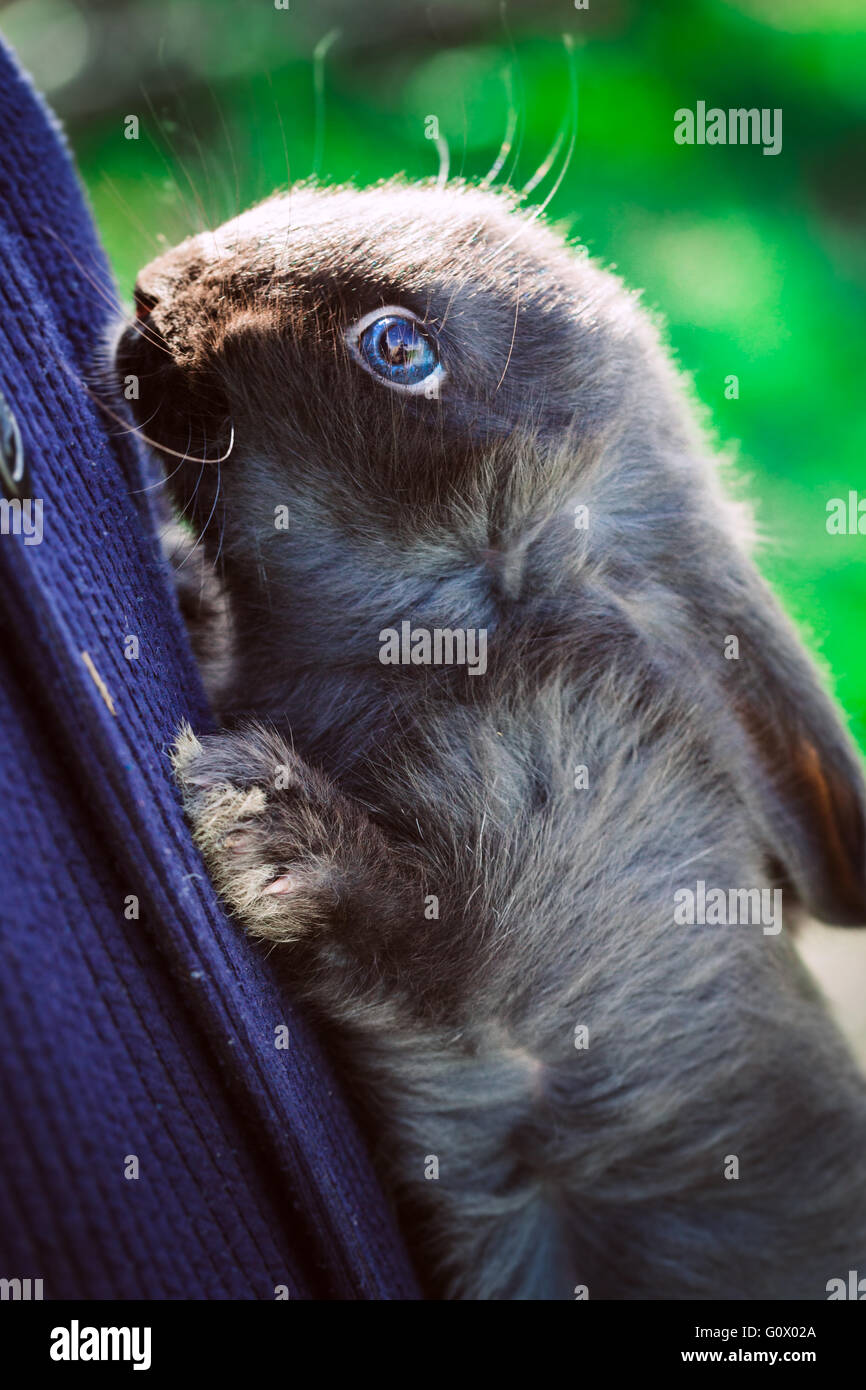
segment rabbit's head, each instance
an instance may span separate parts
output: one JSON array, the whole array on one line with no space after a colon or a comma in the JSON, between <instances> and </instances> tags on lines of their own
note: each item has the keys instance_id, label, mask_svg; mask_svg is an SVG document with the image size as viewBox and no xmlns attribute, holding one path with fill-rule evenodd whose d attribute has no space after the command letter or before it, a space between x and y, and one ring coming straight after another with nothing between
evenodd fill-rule
<instances>
[{"instance_id":1,"label":"rabbit's head","mask_svg":"<svg viewBox=\"0 0 866 1390\"><path fill-rule=\"evenodd\" d=\"M833 922L866 922L866 843L863 783L851 744L804 651L748 558L748 524L742 509L727 499L683 383L635 295L503 195L454 184L439 188L390 183L367 190L298 188L170 251L143 270L137 289L139 322L121 335L115 361L144 433L166 450L172 493L226 577L252 707L257 683L271 690L300 671L365 670L378 681L379 633L408 619L416 626L488 629L493 663L507 669L519 648L541 668L601 668L608 659L642 663L649 681L669 681L693 695L769 856L809 910Z\"/></svg>"}]
</instances>

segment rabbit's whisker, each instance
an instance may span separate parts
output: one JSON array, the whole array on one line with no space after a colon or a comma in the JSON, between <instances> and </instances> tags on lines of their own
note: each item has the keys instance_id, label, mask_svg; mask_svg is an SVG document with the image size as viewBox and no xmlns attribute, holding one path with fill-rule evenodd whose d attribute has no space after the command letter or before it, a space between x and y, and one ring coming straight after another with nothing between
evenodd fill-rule
<instances>
[{"instance_id":1,"label":"rabbit's whisker","mask_svg":"<svg viewBox=\"0 0 866 1390\"><path fill-rule=\"evenodd\" d=\"M496 259L510 245L524 233L525 229L542 216L559 189L570 166L576 142L578 126L578 93L573 40L570 35L564 35L563 40L568 59L570 86L570 117L571 135L562 167L552 187L541 204L536 207L528 218L520 224L516 231L499 246L488 260Z\"/></svg>"},{"instance_id":2,"label":"rabbit's whisker","mask_svg":"<svg viewBox=\"0 0 866 1390\"><path fill-rule=\"evenodd\" d=\"M514 99L513 69L509 67L503 71L503 80L506 87L508 103L507 121L505 135L494 163L480 184L481 188L488 188L494 183L505 163L513 147L514 136L517 128L518 114Z\"/></svg>"},{"instance_id":3,"label":"rabbit's whisker","mask_svg":"<svg viewBox=\"0 0 866 1390\"><path fill-rule=\"evenodd\" d=\"M325 60L330 49L342 34L342 30L338 27L328 32L316 45L313 51L315 118L314 149L311 175L316 178L320 172L324 149L325 109Z\"/></svg>"}]
</instances>

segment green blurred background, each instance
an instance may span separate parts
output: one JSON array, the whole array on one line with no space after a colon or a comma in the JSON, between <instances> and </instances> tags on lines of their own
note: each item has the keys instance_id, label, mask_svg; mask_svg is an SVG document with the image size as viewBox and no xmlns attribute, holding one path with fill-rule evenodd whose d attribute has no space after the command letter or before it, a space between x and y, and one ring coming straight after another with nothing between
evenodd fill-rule
<instances>
[{"instance_id":1,"label":"green blurred background","mask_svg":"<svg viewBox=\"0 0 866 1390\"><path fill-rule=\"evenodd\" d=\"M66 123L123 295L128 298L137 268L160 248L317 169L323 179L368 182L397 172L426 177L438 171L437 149L425 136L425 117L434 114L449 145L451 174L481 178L494 162L508 123L510 84L517 116L512 183L528 181L553 144L568 107L569 81L563 34L572 35L579 96L579 131L574 156L548 214L626 278L667 320L671 342L756 505L764 542L759 559L816 652L823 657L861 745L866 749L866 535L827 535L826 502L854 490L866 497L866 177L866 1L847 0L590 0L586 10L567 0L512 0L503 12L497 0L290 0L286 10L267 0L17 0L0 6L0 26ZM753 146L678 146L673 139L673 112L702 100L709 106L783 109L783 152L770 158ZM140 118L140 140L124 139L124 116ZM531 195L540 202L554 183L560 161ZM739 399L725 399L725 378L739 377ZM316 46L324 85L316 96Z\"/></svg>"}]
</instances>

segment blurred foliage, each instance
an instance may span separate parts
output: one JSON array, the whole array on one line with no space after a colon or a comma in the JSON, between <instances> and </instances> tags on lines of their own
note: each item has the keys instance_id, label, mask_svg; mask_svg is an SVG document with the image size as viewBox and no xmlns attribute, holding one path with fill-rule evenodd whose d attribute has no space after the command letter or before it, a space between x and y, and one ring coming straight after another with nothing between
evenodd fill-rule
<instances>
[{"instance_id":1,"label":"blurred foliage","mask_svg":"<svg viewBox=\"0 0 866 1390\"><path fill-rule=\"evenodd\" d=\"M427 177L438 170L436 147L424 137L425 117L435 113L450 147L451 174L475 178L488 172L502 141L513 91L519 153L511 182L522 185L545 159L567 111L569 86L563 34L574 36L580 125L575 153L548 213L635 287L668 319L670 340L755 502L764 546L759 560L816 651L824 656L860 742L866 747L866 537L827 535L826 501L855 489L866 498L866 414L862 372L866 354L866 14L863 0L593 0L585 10L568 0L513 0L503 12L495 0L291 0L287 10L268 0L17 1L0 10L0 25L64 118L124 295L129 294L136 271L158 248L310 173L317 159L323 179L367 182L398 172ZM772 158L755 146L678 146L673 139L673 112L702 100L709 106L783 109L783 150ZM335 27L339 31L321 62L323 118L317 128L314 49ZM140 116L141 140L124 139L123 117ZM531 196L542 201L558 175L559 159ZM725 399L725 378L739 376L740 399Z\"/></svg>"}]
</instances>

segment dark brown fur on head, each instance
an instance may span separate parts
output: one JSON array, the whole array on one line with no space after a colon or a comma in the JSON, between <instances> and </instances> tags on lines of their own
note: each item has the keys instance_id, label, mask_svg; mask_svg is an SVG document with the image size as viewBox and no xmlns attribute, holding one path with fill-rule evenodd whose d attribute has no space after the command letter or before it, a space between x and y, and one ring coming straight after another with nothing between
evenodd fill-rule
<instances>
[{"instance_id":1,"label":"dark brown fur on head","mask_svg":"<svg viewBox=\"0 0 866 1390\"><path fill-rule=\"evenodd\" d=\"M569 1296L569 1279L599 1294L823 1296L824 1281L866 1254L866 1192L854 1173L866 1126L862 1085L789 944L748 928L672 928L673 888L696 877L730 886L783 885L787 901L840 924L866 921L864 790L855 753L808 659L749 559L744 511L727 499L681 380L634 295L501 194L390 183L370 190L299 188L167 253L140 276L141 323L120 338L118 372L139 377L138 420L158 443L190 456L169 482L221 574L231 614L232 660L214 696L225 723L242 729L179 759L191 815L220 889L252 928L308 954L304 979L387 1137L382 1166L422 1226L447 1291L468 1296ZM446 373L437 394L399 394L361 367L345 335L362 316L385 305L408 309L435 343ZM380 634L408 620L414 627L487 630L489 669L381 665ZM219 848L232 815L282 758L300 755L318 771L296 770L293 796L316 802L314 818L275 801L236 818L254 821L242 866ZM302 865L304 913L262 899L263 884L287 863ZM427 1183L411 1165L446 1150L453 1184ZM747 1150L751 1167L737 1185L720 1180L724 1155ZM569 1041L581 1021L595 1038L584 1060ZM251 725L251 716L292 737L291 750ZM442 920L424 921L427 894L442 900ZM590 788L574 790L573 764L589 767Z\"/></svg>"}]
</instances>

